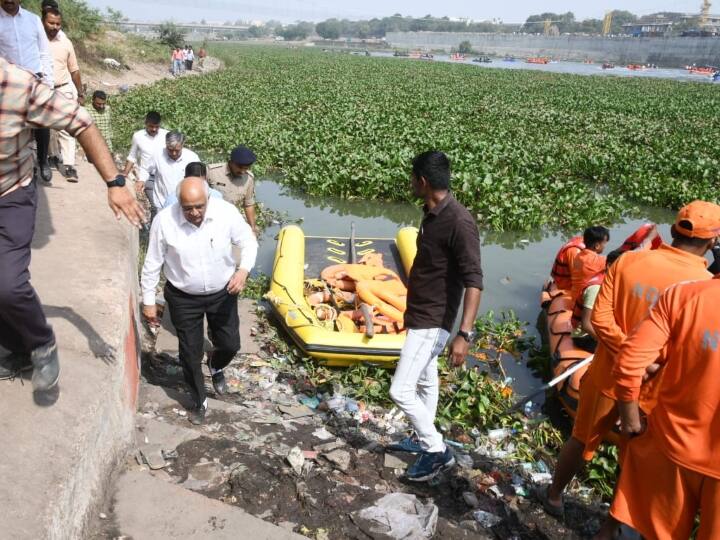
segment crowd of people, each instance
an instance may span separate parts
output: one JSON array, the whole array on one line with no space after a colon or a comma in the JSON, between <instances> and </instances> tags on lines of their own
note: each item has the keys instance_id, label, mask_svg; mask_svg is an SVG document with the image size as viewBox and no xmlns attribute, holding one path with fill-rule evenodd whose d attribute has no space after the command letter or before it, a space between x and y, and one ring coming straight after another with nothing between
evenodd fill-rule
<instances>
[{"instance_id":1,"label":"crowd of people","mask_svg":"<svg viewBox=\"0 0 720 540\"><path fill-rule=\"evenodd\" d=\"M253 165L258 157L243 144L229 151L226 163L206 164L187 145L183 132L164 129L160 113L148 111L142 128L134 133L122 175L112 157L112 126L107 94L97 89L88 108L83 107L85 95L74 47L62 30L62 14L55 0L43 0L41 18L21 8L19 0L4 0L0 5L0 80L3 101L0 116L0 345L8 353L0 357L0 380L31 370L33 390L46 393L58 384L60 368L56 339L29 279L30 248L37 204L37 183L50 181L50 162L61 168L68 181L78 182L75 160L76 140L107 185L110 209L138 227L151 220L148 248L141 274L142 314L151 326L160 324L160 311L164 305L176 330L183 375L196 403L187 417L196 425L204 422L208 405L202 366L206 362L216 395L227 392L223 371L240 349L238 302L258 250ZM713 377L720 376L720 320L715 303L720 301L720 231L720 205L696 200L679 210L671 230L672 243L663 243L653 227L638 241L603 256L611 235L607 227L592 226L560 248L551 272L556 287L572 295L574 338L595 357L581 384L578 410L572 433L560 452L551 484L537 490L536 495L549 515L564 518L563 492L612 429L621 426L620 473L610 514L597 538L614 538L621 523L631 526L647 538L689 538L700 513L697 539L706 540L720 536L720 388ZM406 474L408 481L425 482L454 465L454 457L435 424L439 392L437 358L446 348L452 365L463 365L475 336L473 331L483 289L479 234L474 217L451 195L451 163L443 152L427 151L409 163L411 192L425 204L417 242L418 254L410 271L404 325L408 332L390 388L390 396L407 417L414 431L387 448L418 455ZM190 46L172 51L173 73L191 70L196 56ZM206 318L212 351L203 350ZM716 261L708 267L706 253L712 252ZM147 201L149 219L137 199ZM207 54L203 49L197 55L201 64ZM125 177L134 181L134 196ZM461 310L459 329L452 333ZM165 280L160 301L161 273Z\"/></svg>"},{"instance_id":2,"label":"crowd of people","mask_svg":"<svg viewBox=\"0 0 720 540\"><path fill-rule=\"evenodd\" d=\"M171 72L174 76L178 76L193 70L193 65L197 57L198 65L201 71L204 67L204 63L207 56L207 53L204 47L201 47L196 55L191 45L186 45L183 47L175 47L171 53Z\"/></svg>"},{"instance_id":3,"label":"crowd of people","mask_svg":"<svg viewBox=\"0 0 720 540\"><path fill-rule=\"evenodd\" d=\"M701 516L698 538L713 538L720 534L720 460L720 415L720 389L712 382L720 367L718 327L712 298L720 292L720 281L712 277L720 272L720 205L696 200L680 210L671 229L672 243L662 243L654 227L644 229L647 234L638 244L616 250L606 257L602 254L609 240L609 230L599 226L587 228L583 236L570 239L559 251L551 274L558 288L569 289L576 306L572 324L589 339L583 343L595 356L581 384L577 413L571 435L560 452L551 485L537 491L546 512L560 519L564 517L563 491L619 422L622 436L619 455L621 471L609 517L596 539L614 538L620 522L631 526L647 538L689 538L699 512ZM708 267L705 255L712 250L714 262Z\"/></svg>"}]
</instances>

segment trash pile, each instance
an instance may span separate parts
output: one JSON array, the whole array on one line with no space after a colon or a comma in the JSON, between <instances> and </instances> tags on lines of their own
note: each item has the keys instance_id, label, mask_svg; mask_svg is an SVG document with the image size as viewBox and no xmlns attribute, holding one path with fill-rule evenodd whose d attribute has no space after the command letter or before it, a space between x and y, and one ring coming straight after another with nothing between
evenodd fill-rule
<instances>
[{"instance_id":1,"label":"trash pile","mask_svg":"<svg viewBox=\"0 0 720 540\"><path fill-rule=\"evenodd\" d=\"M201 437L178 445L175 452L162 448L142 448L136 459L152 469L162 468L173 480L184 487L237 506L268 521L316 539L364 537L379 538L569 538L569 528L546 516L532 500L533 487L551 481L551 457L538 459L531 441L543 434L544 421L536 405L530 404L507 425L490 429L444 430L445 441L455 452L457 467L426 484L405 483L403 473L416 457L409 454L385 452L384 446L407 435L409 424L399 409L387 408L358 399L352 390L333 380L318 384L309 371L313 368L296 361L288 348L273 338L269 329L261 323L252 333L265 340L261 354L248 354L236 359L224 370L230 393L222 397L223 408L211 405ZM181 407L159 407L150 403L142 408L141 416L188 428L186 413ZM581 506L576 513L568 512L571 529L591 532L604 513ZM166 386L173 380L181 387L182 376L173 358L156 365Z\"/></svg>"}]
</instances>

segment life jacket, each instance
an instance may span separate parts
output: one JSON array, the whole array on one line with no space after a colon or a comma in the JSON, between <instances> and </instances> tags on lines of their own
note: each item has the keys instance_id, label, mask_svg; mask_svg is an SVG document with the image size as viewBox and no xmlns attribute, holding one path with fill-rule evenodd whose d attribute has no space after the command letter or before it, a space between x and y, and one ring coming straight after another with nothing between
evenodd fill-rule
<instances>
[{"instance_id":1,"label":"life jacket","mask_svg":"<svg viewBox=\"0 0 720 540\"><path fill-rule=\"evenodd\" d=\"M650 245L650 249L655 249L659 248L663 241L657 230L657 225L652 223L648 223L643 225L634 233L625 240L619 249L623 253L628 251L635 250L641 247L646 248L647 246L642 245L644 241L654 234Z\"/></svg>"},{"instance_id":2,"label":"life jacket","mask_svg":"<svg viewBox=\"0 0 720 540\"><path fill-rule=\"evenodd\" d=\"M603 271L585 280L583 283L581 291L574 303L571 319L572 328L578 328L581 324L584 307L583 302L583 296L586 289L593 285L601 285L605 276L605 272Z\"/></svg>"},{"instance_id":3,"label":"life jacket","mask_svg":"<svg viewBox=\"0 0 720 540\"><path fill-rule=\"evenodd\" d=\"M571 249L575 249L579 251L585 248L582 236L576 236L561 247L556 256L551 272L551 276L559 289L567 290L571 290L571 270L568 258L568 253Z\"/></svg>"},{"instance_id":4,"label":"life jacket","mask_svg":"<svg viewBox=\"0 0 720 540\"><path fill-rule=\"evenodd\" d=\"M574 304L581 296L584 290L587 286L587 282L596 275L605 271L606 267L607 258L586 247L572 261L573 266L571 274L571 296Z\"/></svg>"}]
</instances>

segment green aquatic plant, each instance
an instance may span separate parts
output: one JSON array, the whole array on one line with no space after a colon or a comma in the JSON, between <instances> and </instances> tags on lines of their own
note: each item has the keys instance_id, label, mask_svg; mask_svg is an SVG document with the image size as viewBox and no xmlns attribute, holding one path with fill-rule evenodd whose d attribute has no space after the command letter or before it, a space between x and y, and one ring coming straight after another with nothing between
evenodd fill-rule
<instances>
[{"instance_id":1,"label":"green aquatic plant","mask_svg":"<svg viewBox=\"0 0 720 540\"><path fill-rule=\"evenodd\" d=\"M453 164L453 190L460 201L470 208L483 228L493 230L532 230L545 226L579 229L593 222L608 222L632 211L636 204L675 208L694 198L717 200L720 177L720 145L715 135L720 127L720 115L710 113L720 106L720 94L713 85L652 79L580 76L513 70L480 69L475 66L325 54L315 51L229 45L214 52L234 59L230 68L196 77L160 82L115 98L113 110L117 145L126 145L149 109L160 110L167 126L186 132L188 144L207 158L222 156L240 141L253 147L259 157L257 172L277 171L284 182L310 194L372 200L410 200L408 177L410 159L419 152L433 147L447 152Z\"/></svg>"}]
</instances>

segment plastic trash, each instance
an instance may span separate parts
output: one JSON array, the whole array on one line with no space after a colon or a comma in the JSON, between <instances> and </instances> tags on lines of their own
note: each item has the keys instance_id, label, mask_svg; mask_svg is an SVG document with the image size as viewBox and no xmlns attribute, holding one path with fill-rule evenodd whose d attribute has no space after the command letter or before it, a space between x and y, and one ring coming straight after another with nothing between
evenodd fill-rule
<instances>
[{"instance_id":1,"label":"plastic trash","mask_svg":"<svg viewBox=\"0 0 720 540\"><path fill-rule=\"evenodd\" d=\"M403 493L391 493L383 497L372 506L359 511L352 515L354 521L363 532L374 538L380 535L384 538L397 539L430 539L435 533L438 517L438 507L433 503L422 504L415 495Z\"/></svg>"},{"instance_id":2,"label":"plastic trash","mask_svg":"<svg viewBox=\"0 0 720 540\"><path fill-rule=\"evenodd\" d=\"M491 513L482 510L478 510L472 513L474 518L483 528L490 528L498 524L502 521L502 518Z\"/></svg>"},{"instance_id":3,"label":"plastic trash","mask_svg":"<svg viewBox=\"0 0 720 540\"><path fill-rule=\"evenodd\" d=\"M350 413L353 414L357 412L359 412L359 405L357 401L351 398L347 398L345 402L345 410Z\"/></svg>"},{"instance_id":4,"label":"plastic trash","mask_svg":"<svg viewBox=\"0 0 720 540\"><path fill-rule=\"evenodd\" d=\"M300 403L314 410L319 406L320 402L318 398L314 396L312 397L304 397L300 399Z\"/></svg>"},{"instance_id":5,"label":"plastic trash","mask_svg":"<svg viewBox=\"0 0 720 540\"><path fill-rule=\"evenodd\" d=\"M488 438L492 441L499 441L503 440L507 438L512 434L511 430L504 428L499 428L488 431Z\"/></svg>"}]
</instances>

